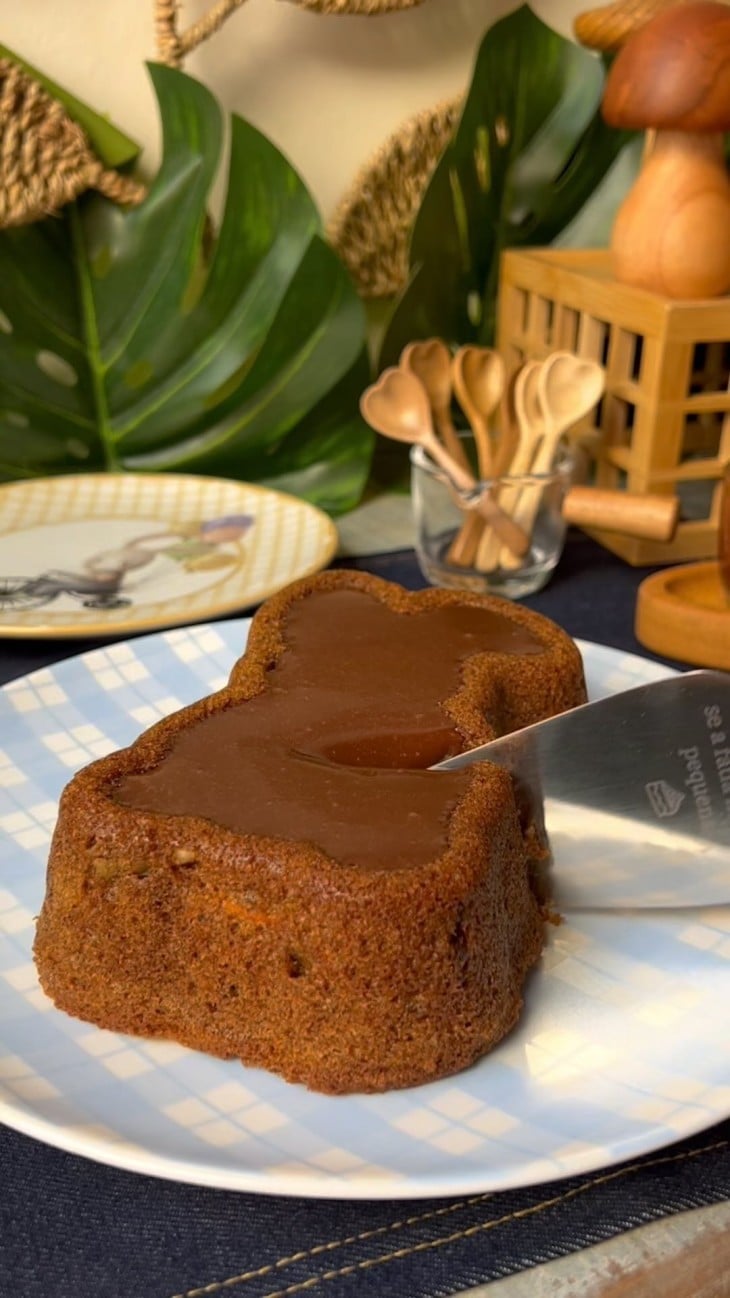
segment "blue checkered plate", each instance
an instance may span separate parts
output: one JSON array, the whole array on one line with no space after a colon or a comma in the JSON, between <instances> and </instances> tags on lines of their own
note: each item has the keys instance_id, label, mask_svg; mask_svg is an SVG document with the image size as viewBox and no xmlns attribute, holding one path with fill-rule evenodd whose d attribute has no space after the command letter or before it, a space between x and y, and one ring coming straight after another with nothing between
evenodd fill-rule
<instances>
[{"instance_id":1,"label":"blue checkered plate","mask_svg":"<svg viewBox=\"0 0 730 1298\"><path fill-rule=\"evenodd\" d=\"M575 914L550 933L542 961L528 983L525 1009L518 1026L496 1050L464 1073L423 1087L376 1096L324 1097L260 1071L194 1053L174 1044L121 1037L57 1012L39 989L31 954L34 924L43 896L46 857L61 788L79 766L128 742L157 718L222 685L246 640L247 620L177 629L87 653L9 684L0 693L0 981L0 1120L34 1137L112 1165L182 1181L233 1189L340 1198L440 1196L509 1188L592 1170L671 1143L730 1115L727 1044L730 1037L730 909L658 914ZM643 659L584 642L583 652L590 695L597 698L668 674L667 670Z\"/></svg>"}]
</instances>

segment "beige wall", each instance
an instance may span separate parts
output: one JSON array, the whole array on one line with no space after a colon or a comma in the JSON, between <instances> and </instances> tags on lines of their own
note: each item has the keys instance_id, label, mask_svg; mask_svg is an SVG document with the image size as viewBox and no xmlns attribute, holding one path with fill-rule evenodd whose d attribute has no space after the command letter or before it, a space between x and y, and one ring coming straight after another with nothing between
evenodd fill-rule
<instances>
[{"instance_id":1,"label":"beige wall","mask_svg":"<svg viewBox=\"0 0 730 1298\"><path fill-rule=\"evenodd\" d=\"M494 18L516 7L514 0L427 0L416 10L370 18L324 16L303 11L286 0L248 0L211 41L192 55L185 68L209 84L227 109L236 110L264 131L290 158L303 175L326 218L356 172L396 126L409 115L465 87L480 36ZM1 41L100 111L104 112L144 145L148 167L153 167L157 156L157 121L144 61L156 57L150 0L2 0ZM570 0L533 0L533 8L543 19L568 34L573 16L591 5ZM190 0L183 4L184 25L204 14L213 0Z\"/></svg>"}]
</instances>

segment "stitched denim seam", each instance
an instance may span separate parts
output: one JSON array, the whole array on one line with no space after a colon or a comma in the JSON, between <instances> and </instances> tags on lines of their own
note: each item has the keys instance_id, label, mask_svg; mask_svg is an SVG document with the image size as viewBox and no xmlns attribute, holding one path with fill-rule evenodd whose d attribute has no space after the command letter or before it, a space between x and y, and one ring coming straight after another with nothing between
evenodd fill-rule
<instances>
[{"instance_id":1,"label":"stitched denim seam","mask_svg":"<svg viewBox=\"0 0 730 1298\"><path fill-rule=\"evenodd\" d=\"M638 1163L601 1175L539 1203L431 1240L421 1242L351 1264L268 1293L262 1298L288 1298L292 1295L306 1291L325 1281L346 1277L359 1271L467 1239L512 1221L531 1217L579 1196L599 1186L607 1184L639 1170L690 1160L729 1147L730 1141L722 1140L713 1144L679 1154L664 1156ZM382 1235L402 1230L425 1221L448 1215L493 1198L494 1194L485 1194L453 1204L338 1240L330 1241L279 1259L262 1267L175 1294L172 1298L205 1298L281 1270L286 1266Z\"/></svg>"}]
</instances>

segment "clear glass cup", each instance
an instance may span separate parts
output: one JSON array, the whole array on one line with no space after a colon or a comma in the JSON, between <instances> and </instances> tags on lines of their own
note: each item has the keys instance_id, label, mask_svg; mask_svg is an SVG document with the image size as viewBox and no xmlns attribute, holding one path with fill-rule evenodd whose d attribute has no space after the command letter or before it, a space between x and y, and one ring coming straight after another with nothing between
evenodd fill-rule
<instances>
[{"instance_id":1,"label":"clear glass cup","mask_svg":"<svg viewBox=\"0 0 730 1298\"><path fill-rule=\"evenodd\" d=\"M423 574L431 584L448 588L496 594L513 600L537 591L547 583L562 554L567 524L561 510L575 464L569 449L560 449L553 470L544 474L509 475L479 483L471 493L457 492L446 476L419 445L411 449L411 497L415 524L417 561ZM529 537L529 546L523 557L514 556L489 526L473 508L480 496L486 492L501 508L519 521L521 508L530 521L522 529ZM454 546L458 538L466 538L467 562L455 562ZM468 558L476 533L479 543L476 554ZM467 524L471 535L471 547L463 530ZM462 438L466 448L469 437ZM475 516L480 522L469 522Z\"/></svg>"}]
</instances>

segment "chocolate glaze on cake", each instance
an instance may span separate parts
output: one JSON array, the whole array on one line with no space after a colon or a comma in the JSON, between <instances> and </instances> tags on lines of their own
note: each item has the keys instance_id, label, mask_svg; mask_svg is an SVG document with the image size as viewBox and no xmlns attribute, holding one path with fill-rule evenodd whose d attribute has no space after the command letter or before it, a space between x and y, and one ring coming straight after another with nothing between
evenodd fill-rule
<instances>
[{"instance_id":1,"label":"chocolate glaze on cake","mask_svg":"<svg viewBox=\"0 0 730 1298\"><path fill-rule=\"evenodd\" d=\"M580 658L568 637L544 618L498 600L434 590L413 595L364 574L333 572L295 584L268 602L253 619L248 648L225 690L160 723L130 748L85 768L65 790L49 864L48 890L37 932L36 957L43 986L61 1008L115 1030L173 1037L188 1045L278 1071L288 1078L327 1091L378 1090L428 1081L469 1064L502 1037L518 1016L524 975L542 948L542 923L509 776L489 764L445 774L424 769L442 758L585 700Z\"/></svg>"},{"instance_id":2,"label":"chocolate glaze on cake","mask_svg":"<svg viewBox=\"0 0 730 1298\"><path fill-rule=\"evenodd\" d=\"M527 631L489 609L455 605L423 610L408 617L395 613L374 597L350 589L319 592L290 606L284 631L285 649L267 677L264 691L241 706L227 708L177 735L170 752L152 772L126 777L114 792L115 800L130 808L164 814L203 816L237 833L276 836L311 842L338 862L373 869L405 868L429 861L446 847L448 815L465 790L468 776L462 772L436 774L424 769L463 749L463 739L439 702L457 692L462 662L476 651L531 655L543 653L543 644Z\"/></svg>"}]
</instances>

